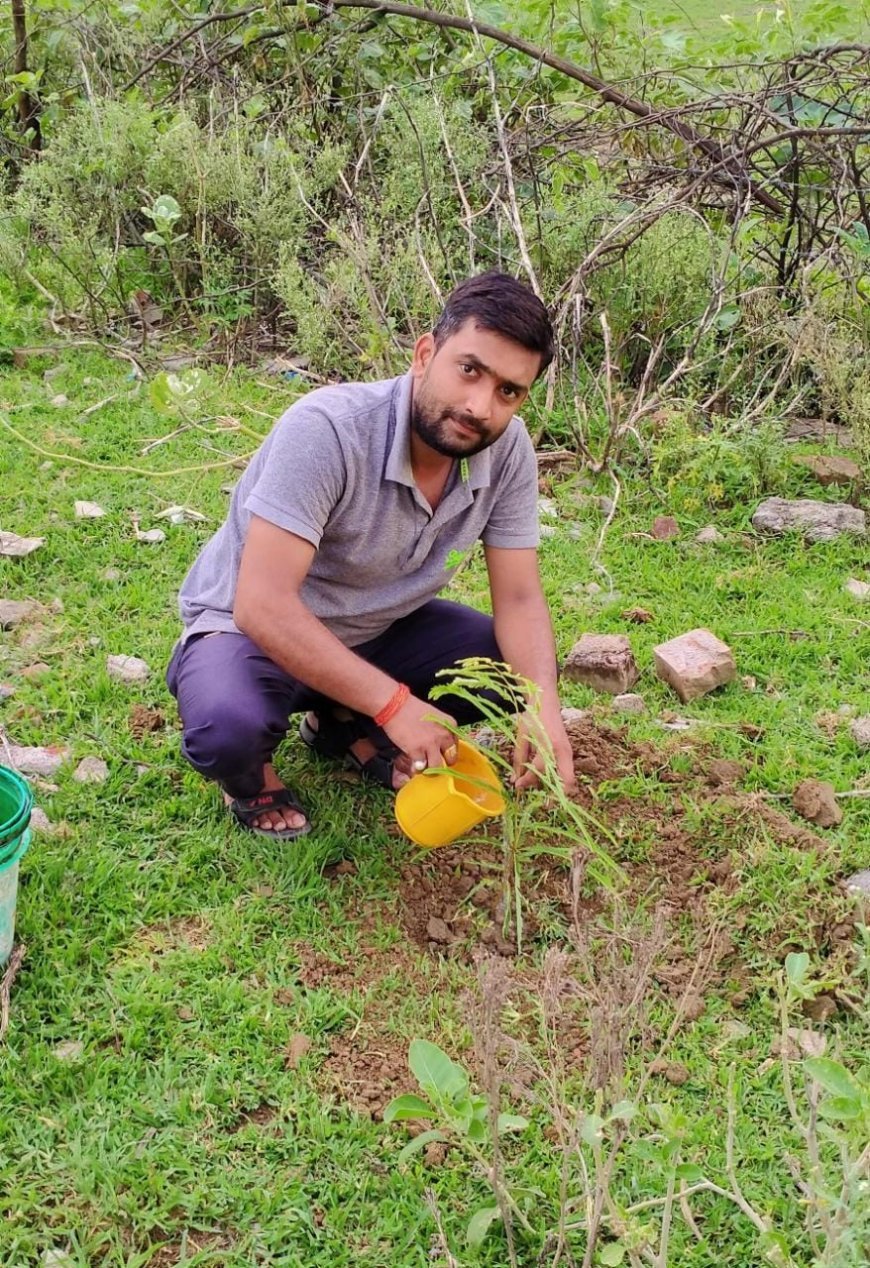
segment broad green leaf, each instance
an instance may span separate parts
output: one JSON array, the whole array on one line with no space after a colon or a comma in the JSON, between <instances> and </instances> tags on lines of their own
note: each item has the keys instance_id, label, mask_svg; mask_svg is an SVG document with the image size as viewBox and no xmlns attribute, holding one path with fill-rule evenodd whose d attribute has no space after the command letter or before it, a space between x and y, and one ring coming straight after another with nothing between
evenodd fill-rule
<instances>
[{"instance_id":1,"label":"broad green leaf","mask_svg":"<svg viewBox=\"0 0 870 1268\"><path fill-rule=\"evenodd\" d=\"M521 1116L508 1113L502 1113L498 1115L497 1124L497 1129L499 1133L525 1130L528 1126L528 1120Z\"/></svg>"},{"instance_id":2,"label":"broad green leaf","mask_svg":"<svg viewBox=\"0 0 870 1268\"><path fill-rule=\"evenodd\" d=\"M409 1159L424 1149L428 1144L436 1141L445 1142L446 1138L437 1128L422 1133L415 1137L400 1151L397 1161L401 1168Z\"/></svg>"},{"instance_id":3,"label":"broad green leaf","mask_svg":"<svg viewBox=\"0 0 870 1268\"><path fill-rule=\"evenodd\" d=\"M636 1105L632 1102L627 1100L623 1100L615 1104L610 1111L607 1121L613 1121L615 1120L628 1122L637 1114L638 1110Z\"/></svg>"},{"instance_id":4,"label":"broad green leaf","mask_svg":"<svg viewBox=\"0 0 870 1268\"><path fill-rule=\"evenodd\" d=\"M702 1182L704 1179L704 1173L701 1168L694 1164L689 1164L686 1163L678 1165L675 1172L677 1179L693 1184Z\"/></svg>"},{"instance_id":5,"label":"broad green leaf","mask_svg":"<svg viewBox=\"0 0 870 1268\"><path fill-rule=\"evenodd\" d=\"M468 1139L473 1143L478 1144L486 1142L488 1138L488 1127L486 1122L473 1118L468 1127L467 1132Z\"/></svg>"},{"instance_id":6,"label":"broad green leaf","mask_svg":"<svg viewBox=\"0 0 870 1268\"><path fill-rule=\"evenodd\" d=\"M464 1070L450 1059L438 1046L428 1040L414 1039L409 1047L409 1066L421 1086L425 1091L445 1099L452 1100L462 1095L468 1088L468 1077Z\"/></svg>"},{"instance_id":7,"label":"broad green leaf","mask_svg":"<svg viewBox=\"0 0 870 1268\"><path fill-rule=\"evenodd\" d=\"M466 1232L466 1242L470 1248L477 1249L481 1246L492 1224L501 1217L498 1205L481 1208L471 1217Z\"/></svg>"},{"instance_id":8,"label":"broad green leaf","mask_svg":"<svg viewBox=\"0 0 870 1268\"><path fill-rule=\"evenodd\" d=\"M602 1130L604 1125L604 1121L600 1116L593 1114L588 1114L584 1118L580 1134L583 1141L588 1144L598 1143L602 1138Z\"/></svg>"},{"instance_id":9,"label":"broad green leaf","mask_svg":"<svg viewBox=\"0 0 870 1268\"><path fill-rule=\"evenodd\" d=\"M828 1058L819 1057L807 1059L804 1063L804 1067L809 1075L827 1091L837 1097L841 1097L852 1100L856 1099L860 1100L860 1089L855 1081L845 1068L839 1063Z\"/></svg>"},{"instance_id":10,"label":"broad green leaf","mask_svg":"<svg viewBox=\"0 0 870 1268\"><path fill-rule=\"evenodd\" d=\"M178 219L181 215L181 209L179 204L175 198L170 195L160 195L155 200L151 210L155 219L159 218L170 222Z\"/></svg>"},{"instance_id":11,"label":"broad green leaf","mask_svg":"<svg viewBox=\"0 0 870 1268\"><path fill-rule=\"evenodd\" d=\"M606 1268L617 1268L624 1261L626 1250L624 1245L621 1241L611 1242L600 1247L597 1254L598 1263Z\"/></svg>"},{"instance_id":12,"label":"broad green leaf","mask_svg":"<svg viewBox=\"0 0 870 1268\"><path fill-rule=\"evenodd\" d=\"M165 238L159 233L155 231L145 231L142 236L144 241L150 244L158 246L165 246L166 244Z\"/></svg>"},{"instance_id":13,"label":"broad green leaf","mask_svg":"<svg viewBox=\"0 0 870 1268\"><path fill-rule=\"evenodd\" d=\"M383 1121L387 1123L419 1118L432 1118L434 1112L431 1106L421 1098L413 1094L405 1094L393 1099L384 1110Z\"/></svg>"},{"instance_id":14,"label":"broad green leaf","mask_svg":"<svg viewBox=\"0 0 870 1268\"><path fill-rule=\"evenodd\" d=\"M863 1107L861 1101L854 1097L835 1096L824 1099L821 1103L818 1111L821 1117L831 1121L853 1121L861 1117Z\"/></svg>"}]
</instances>

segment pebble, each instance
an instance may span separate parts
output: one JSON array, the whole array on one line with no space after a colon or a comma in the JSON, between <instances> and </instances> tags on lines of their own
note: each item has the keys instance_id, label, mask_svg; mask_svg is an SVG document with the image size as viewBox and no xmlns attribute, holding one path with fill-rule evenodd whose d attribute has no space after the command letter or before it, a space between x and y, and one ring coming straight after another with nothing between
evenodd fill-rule
<instances>
[{"instance_id":1,"label":"pebble","mask_svg":"<svg viewBox=\"0 0 870 1268\"><path fill-rule=\"evenodd\" d=\"M64 748L56 746L44 747L10 745L9 754L12 766L24 775L49 776L54 775L68 756L68 751Z\"/></svg>"},{"instance_id":2,"label":"pebble","mask_svg":"<svg viewBox=\"0 0 870 1268\"><path fill-rule=\"evenodd\" d=\"M51 405L56 408L62 408L68 405L68 397L63 394L58 394L51 399Z\"/></svg>"},{"instance_id":3,"label":"pebble","mask_svg":"<svg viewBox=\"0 0 870 1268\"><path fill-rule=\"evenodd\" d=\"M147 663L138 657L127 655L109 655L106 662L107 671L110 677L119 681L131 683L146 681L150 674L150 669Z\"/></svg>"},{"instance_id":4,"label":"pebble","mask_svg":"<svg viewBox=\"0 0 870 1268\"><path fill-rule=\"evenodd\" d=\"M723 541L724 537L714 525L707 525L698 532L695 537L695 541L700 544L713 544Z\"/></svg>"},{"instance_id":5,"label":"pebble","mask_svg":"<svg viewBox=\"0 0 870 1268\"><path fill-rule=\"evenodd\" d=\"M850 725L850 732L853 739L860 749L870 749L870 713L854 719Z\"/></svg>"},{"instance_id":6,"label":"pebble","mask_svg":"<svg viewBox=\"0 0 870 1268\"><path fill-rule=\"evenodd\" d=\"M614 711L631 714L641 714L646 712L646 704L642 695L634 693L624 693L614 697L612 703Z\"/></svg>"},{"instance_id":7,"label":"pebble","mask_svg":"<svg viewBox=\"0 0 870 1268\"><path fill-rule=\"evenodd\" d=\"M864 895L870 898L870 869L864 869L850 875L843 883L847 891Z\"/></svg>"},{"instance_id":8,"label":"pebble","mask_svg":"<svg viewBox=\"0 0 870 1268\"><path fill-rule=\"evenodd\" d=\"M870 583L864 582L856 578L850 578L844 585L844 590L857 600L863 602L870 600Z\"/></svg>"},{"instance_id":9,"label":"pebble","mask_svg":"<svg viewBox=\"0 0 870 1268\"><path fill-rule=\"evenodd\" d=\"M108 778L109 770L105 761L95 757L86 757L80 761L73 774L73 779L80 783L102 783Z\"/></svg>"}]
</instances>

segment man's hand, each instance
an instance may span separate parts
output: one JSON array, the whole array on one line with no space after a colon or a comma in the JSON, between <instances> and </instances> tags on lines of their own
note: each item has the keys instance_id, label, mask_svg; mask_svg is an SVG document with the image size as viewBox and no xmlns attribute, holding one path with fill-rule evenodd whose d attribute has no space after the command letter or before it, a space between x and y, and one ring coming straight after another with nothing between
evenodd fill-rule
<instances>
[{"instance_id":1,"label":"man's hand","mask_svg":"<svg viewBox=\"0 0 870 1268\"><path fill-rule=\"evenodd\" d=\"M514 787L519 790L540 786L540 777L549 758L555 761L558 774L566 793L570 794L576 791L577 784L573 766L573 753L558 706L539 713L528 712L521 717L518 724L517 739L513 755Z\"/></svg>"},{"instance_id":2,"label":"man's hand","mask_svg":"<svg viewBox=\"0 0 870 1268\"><path fill-rule=\"evenodd\" d=\"M395 716L382 727L390 740L409 759L411 771L419 771L429 767L453 763L456 758L456 738L449 728L456 726L455 720L429 703L411 695Z\"/></svg>"}]
</instances>

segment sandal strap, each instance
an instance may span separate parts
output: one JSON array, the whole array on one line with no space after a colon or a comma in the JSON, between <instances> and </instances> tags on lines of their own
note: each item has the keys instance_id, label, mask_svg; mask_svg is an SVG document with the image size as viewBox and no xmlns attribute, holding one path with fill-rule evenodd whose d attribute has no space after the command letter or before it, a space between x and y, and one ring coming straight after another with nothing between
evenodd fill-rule
<instances>
[{"instance_id":1,"label":"sandal strap","mask_svg":"<svg viewBox=\"0 0 870 1268\"><path fill-rule=\"evenodd\" d=\"M285 807L304 815L305 811L293 794L286 788L271 790L265 790L251 797L234 799L229 806L231 812L243 826L250 827L261 814L270 810Z\"/></svg>"}]
</instances>

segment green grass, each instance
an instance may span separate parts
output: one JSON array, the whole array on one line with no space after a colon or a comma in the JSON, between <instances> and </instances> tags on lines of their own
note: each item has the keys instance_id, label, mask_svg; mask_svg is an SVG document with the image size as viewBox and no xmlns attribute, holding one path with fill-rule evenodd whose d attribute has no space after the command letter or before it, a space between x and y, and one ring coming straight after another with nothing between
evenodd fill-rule
<instances>
[{"instance_id":1,"label":"green grass","mask_svg":"<svg viewBox=\"0 0 870 1268\"><path fill-rule=\"evenodd\" d=\"M67 349L0 377L0 407L27 442L95 465L96 470L36 452L4 431L0 452L0 528L47 539L29 558L0 560L2 594L63 603L63 610L0 637L0 676L16 687L0 718L13 742L67 745L72 758L36 797L60 831L36 836L23 865L17 927L28 954L13 991L11 1023L0 1065L0 1265L13 1268L44 1264L47 1250L63 1251L77 1268L188 1265L420 1265L439 1262L423 1189L434 1190L447 1236L464 1265L463 1227L488 1194L485 1183L455 1150L439 1168L395 1165L405 1134L355 1113L328 1068L334 1042L403 1051L417 1034L471 1061L467 998L477 975L464 961L441 960L407 942L396 895L413 849L392 833L389 797L341 781L290 739L278 766L303 794L318 831L290 849L233 830L214 792L185 767L162 671L176 635L175 594L184 571L225 511L232 468L179 475L171 472L249 452L256 438L215 420L230 417L261 435L292 398L295 385L253 373L213 374L203 423L141 457L140 449L176 425L156 412L127 363L88 349ZM835 880L870 861L870 798L843 802L847 817L818 853L785 843L753 814L731 814L704 794L702 770L711 755L739 758L748 766L745 787L783 795L810 774L847 791L866 779L866 766L843 725L829 733L814 718L844 705L868 712L867 628L841 584L867 566L862 545L759 541L748 530L750 504L717 513L724 544L700 548L687 515L679 542L657 543L644 534L667 503L647 482L627 471L626 495L601 556L619 596L586 594L600 514L588 500L608 487L557 486L561 516L541 555L562 654L584 630L631 633L650 713L627 723L627 742L662 749L661 764L602 786L593 807L615 830L628 873L656 856L662 828L676 805L692 830L699 861L732 859L735 888L718 891L709 910L733 936L735 960L708 989L705 1015L680 1031L669 1055L691 1073L681 1088L657 1080L648 1094L613 1185L626 1204L662 1195L666 1172L642 1147L654 1135L649 1102L666 1102L685 1116L682 1156L721 1178L725 1164L725 1086L732 1066L738 1083L736 1134L741 1179L748 1197L781 1230L797 1264L813 1262L801 1231L801 1204L784 1157L801 1150L785 1109L778 1065L767 1060L777 1027L769 986L788 949L807 949L819 979L842 988L853 968L850 937L831 938L850 910ZM708 625L736 649L740 673L756 679L683 706L651 675L652 645L697 624ZM669 1263L679 1268L768 1262L756 1231L724 1200L706 1197L694 1207L704 1233L698 1243L676 1217ZM537 1228L555 1224L560 1174L545 1100L522 1105L533 1126L506 1148L514 1180L540 1191L530 1207ZM559 937L559 921L542 905L548 937L530 945L505 1023L543 1056L532 1024L545 941ZM842 1012L823 1028L831 1050L857 1070L867 1040L859 1020ZM106 677L105 657L118 652L143 656L153 669L147 685L127 688ZM127 724L134 703L164 709L170 725L136 740ZM72 781L74 763L90 753L108 760L110 780L99 788ZM565 703L592 707L602 726L614 724L607 702L568 684ZM200 510L209 523L173 525L154 517L172 503ZM650 1026L661 1036L672 1017L673 998L653 989ZM479 1255L482 1265L506 1264L505 1237L496 1229ZM152 547L134 540L132 514L146 527L164 526L167 541ZM476 565L462 576L460 595L483 601L482 571ZM566 1094L571 1104L591 1104L578 1069L569 1069ZM648 1051L632 1040L627 1056L629 1095ZM305 968L312 953L342 967L315 983ZM671 734L657 723L670 710L693 720L694 730ZM284 1055L300 1032L312 1042L296 1068L287 1068ZM704 940L688 920L673 927L691 955ZM75 520L75 499L99 501L106 518ZM637 603L654 613L648 625L629 626L619 613ZM338 878L323 868L341 855L355 860L356 873ZM519 1263L532 1268L540 1246L519 1242ZM605 944L607 902L589 928ZM635 894L635 921L644 926L651 900ZM109 465L148 467L149 477L110 471ZM40 679L21 675L36 660L50 667ZM763 730L753 741L739 729L746 722ZM813 491L797 471L792 491Z\"/></svg>"}]
</instances>

